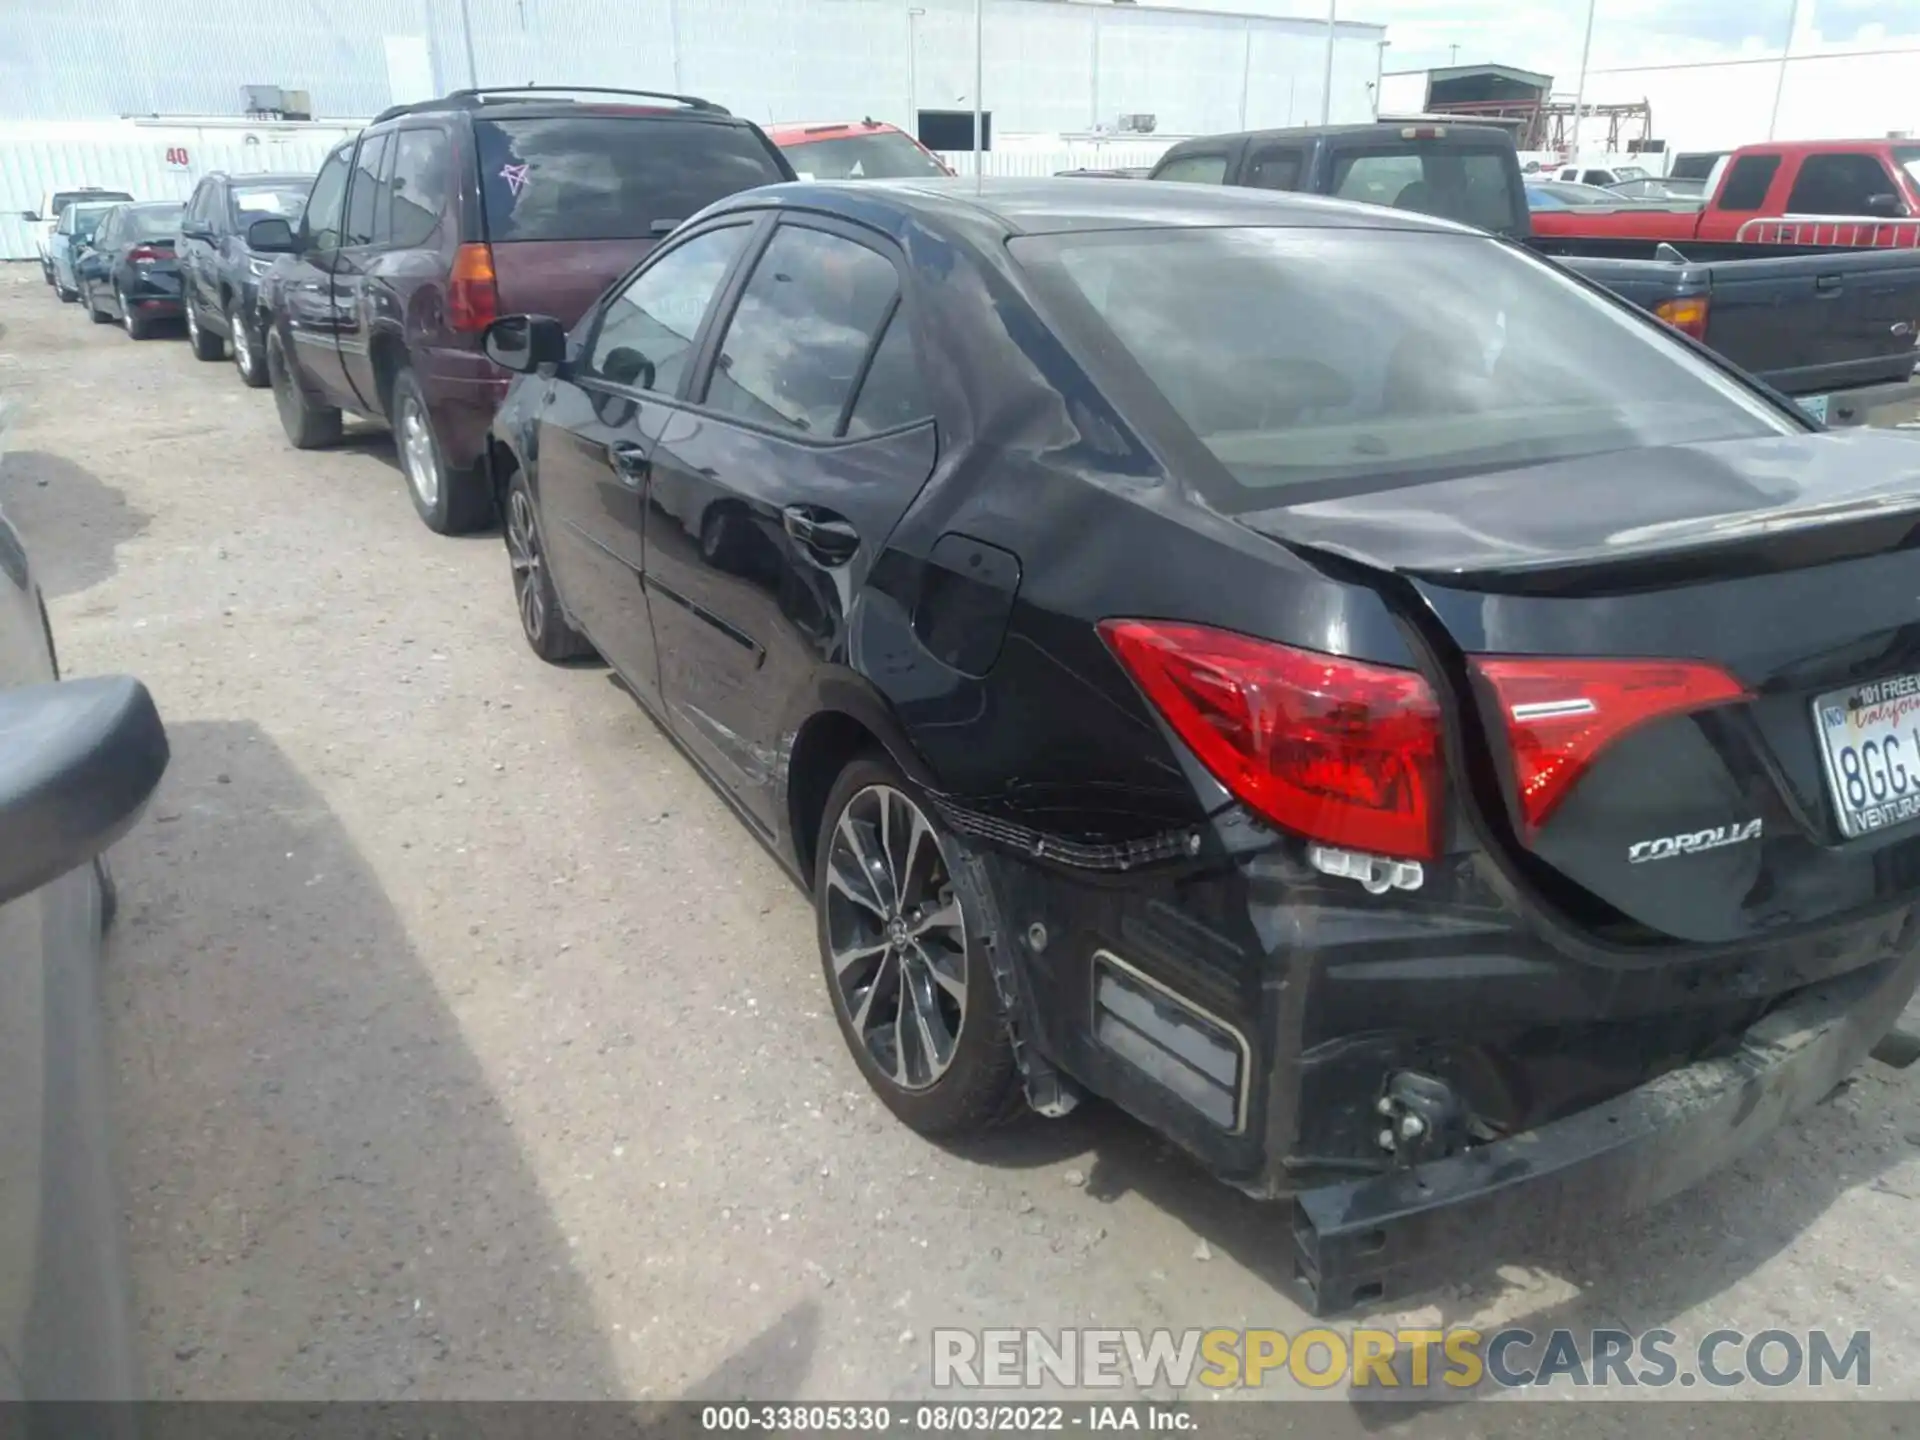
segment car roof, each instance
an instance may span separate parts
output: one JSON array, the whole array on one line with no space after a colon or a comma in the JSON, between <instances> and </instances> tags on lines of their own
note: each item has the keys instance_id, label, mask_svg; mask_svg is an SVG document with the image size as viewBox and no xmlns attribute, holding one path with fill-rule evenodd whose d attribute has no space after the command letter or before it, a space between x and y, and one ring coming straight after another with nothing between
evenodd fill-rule
<instances>
[{"instance_id":1,"label":"car roof","mask_svg":"<svg viewBox=\"0 0 1920 1440\"><path fill-rule=\"evenodd\" d=\"M492 119L540 119L587 115L695 119L741 125L750 123L702 97L664 92L618 90L606 87L550 87L530 86L459 90L435 99L389 107L374 117L369 128L417 115L460 113Z\"/></svg>"},{"instance_id":2,"label":"car roof","mask_svg":"<svg viewBox=\"0 0 1920 1440\"><path fill-rule=\"evenodd\" d=\"M176 201L167 202L157 201L123 202L116 207L138 212L153 211L176 211L185 210L184 202Z\"/></svg>"},{"instance_id":3,"label":"car roof","mask_svg":"<svg viewBox=\"0 0 1920 1440\"><path fill-rule=\"evenodd\" d=\"M213 172L208 178L221 179L234 186L281 185L299 183L310 183L314 178L314 172L237 173Z\"/></svg>"},{"instance_id":4,"label":"car roof","mask_svg":"<svg viewBox=\"0 0 1920 1440\"><path fill-rule=\"evenodd\" d=\"M870 223L883 223L889 209L896 219L936 220L942 215L987 223L1009 235L1067 233L1092 230L1248 226L1432 231L1438 233L1478 234L1468 227L1427 215L1290 192L1104 177L998 178L918 177L911 178L787 183L744 192L717 203L716 211L773 205L827 212Z\"/></svg>"},{"instance_id":5,"label":"car roof","mask_svg":"<svg viewBox=\"0 0 1920 1440\"><path fill-rule=\"evenodd\" d=\"M1743 156L1749 154L1805 155L1819 153L1853 153L1868 152L1883 155L1895 145L1908 145L1914 142L1883 138L1874 139L1850 139L1791 141L1770 141L1740 147L1737 153Z\"/></svg>"},{"instance_id":6,"label":"car roof","mask_svg":"<svg viewBox=\"0 0 1920 1440\"><path fill-rule=\"evenodd\" d=\"M1220 143L1253 140L1306 140L1322 138L1335 139L1359 136L1376 136L1402 138L1400 132L1410 129L1443 130L1448 140L1457 137L1479 141L1511 143L1508 133L1498 127L1448 121L1423 121L1413 123L1380 121L1337 125L1289 127L1217 134L1184 140L1169 149L1168 153L1206 147Z\"/></svg>"}]
</instances>

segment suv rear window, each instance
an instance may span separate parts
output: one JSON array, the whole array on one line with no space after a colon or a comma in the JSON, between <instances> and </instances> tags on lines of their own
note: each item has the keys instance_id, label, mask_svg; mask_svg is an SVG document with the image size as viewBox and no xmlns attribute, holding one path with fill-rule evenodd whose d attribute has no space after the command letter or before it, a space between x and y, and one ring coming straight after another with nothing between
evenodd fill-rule
<instances>
[{"instance_id":1,"label":"suv rear window","mask_svg":"<svg viewBox=\"0 0 1920 1440\"><path fill-rule=\"evenodd\" d=\"M787 146L787 156L800 178L824 180L875 178L909 178L945 175L942 167L901 132L890 131L801 142Z\"/></svg>"},{"instance_id":2,"label":"suv rear window","mask_svg":"<svg viewBox=\"0 0 1920 1440\"><path fill-rule=\"evenodd\" d=\"M1591 293L1555 268L1483 236L1390 230L1209 228L1014 238L1015 259L1035 273L1088 360L1110 367L1123 352L1235 480L1240 494L1221 497L1231 510L1273 505L1275 492L1309 485L1337 491L1539 464L1610 451L1789 433L1791 424L1749 391L1669 339L1651 322ZM1117 391L1140 380L1122 368L1108 373Z\"/></svg>"},{"instance_id":3,"label":"suv rear window","mask_svg":"<svg viewBox=\"0 0 1920 1440\"><path fill-rule=\"evenodd\" d=\"M1523 208L1518 184L1510 175L1506 157L1499 151L1460 148L1410 148L1402 149L1372 148L1335 154L1329 193L1343 199L1418 212L1501 233L1515 230Z\"/></svg>"},{"instance_id":4,"label":"suv rear window","mask_svg":"<svg viewBox=\"0 0 1920 1440\"><path fill-rule=\"evenodd\" d=\"M489 239L494 242L647 239L661 222L682 222L712 202L741 190L790 178L758 134L742 125L649 116L597 115L475 121L480 180Z\"/></svg>"}]
</instances>

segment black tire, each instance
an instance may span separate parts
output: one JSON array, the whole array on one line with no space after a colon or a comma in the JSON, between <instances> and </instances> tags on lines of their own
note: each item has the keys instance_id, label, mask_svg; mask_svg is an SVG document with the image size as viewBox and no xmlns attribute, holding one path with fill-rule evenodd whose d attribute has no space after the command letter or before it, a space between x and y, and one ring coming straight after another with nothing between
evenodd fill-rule
<instances>
[{"instance_id":1,"label":"black tire","mask_svg":"<svg viewBox=\"0 0 1920 1440\"><path fill-rule=\"evenodd\" d=\"M120 309L121 324L129 338L135 341L144 341L152 337L153 332L153 322L147 317L140 315L122 291L115 289L116 301Z\"/></svg>"},{"instance_id":2,"label":"black tire","mask_svg":"<svg viewBox=\"0 0 1920 1440\"><path fill-rule=\"evenodd\" d=\"M392 423L398 457L417 513L430 530L447 535L462 534L487 527L495 517L491 490L478 468L456 470L448 467L423 390L409 367L401 367L391 383L387 411Z\"/></svg>"},{"instance_id":3,"label":"black tire","mask_svg":"<svg viewBox=\"0 0 1920 1440\"><path fill-rule=\"evenodd\" d=\"M189 297L183 307L189 341L195 358L204 361L219 361L225 359L226 341L220 336L206 331L200 322L197 304Z\"/></svg>"},{"instance_id":4,"label":"black tire","mask_svg":"<svg viewBox=\"0 0 1920 1440\"><path fill-rule=\"evenodd\" d=\"M99 887L101 927L103 933L111 928L117 918L118 904L117 884L104 856L95 858L94 866Z\"/></svg>"},{"instance_id":5,"label":"black tire","mask_svg":"<svg viewBox=\"0 0 1920 1440\"><path fill-rule=\"evenodd\" d=\"M852 761L834 784L827 801L815 854L814 895L822 969L837 1023L857 1065L880 1100L911 1129L930 1138L955 1138L984 1131L1024 1112L1024 1096L983 933L987 909L974 893L965 871L948 869L956 844L927 802L886 756L871 752ZM855 1023L855 1014L835 966L833 933L851 917L858 924L874 913L868 905L855 903L829 878L836 862L836 830L851 805L850 826L874 839L878 832L860 818L873 803L891 804L892 794L904 798L924 822L936 845L931 873L924 855L913 864L944 902L949 890L962 918L961 946L941 951L945 956L964 953L965 969L958 982L966 999L956 1035L949 1028L950 1056L945 1069L917 1087L900 1080L914 1068L896 1047L894 1068L885 1067ZM898 996L901 965L891 948L871 965L869 985L862 987L855 966L848 965L849 989L877 994L872 1004L884 1011L887 994L887 964L893 962L893 994ZM924 992L945 1005L955 997L929 982ZM885 1024L869 1014L869 1027L877 1036ZM928 1052L923 1040L910 1046L924 1059ZM872 938L877 946L889 932L880 929Z\"/></svg>"},{"instance_id":6,"label":"black tire","mask_svg":"<svg viewBox=\"0 0 1920 1440\"><path fill-rule=\"evenodd\" d=\"M342 431L342 415L339 409L318 404L309 397L299 376L292 367L278 330L267 336L267 367L279 416L290 444L297 449L319 448L338 441Z\"/></svg>"},{"instance_id":7,"label":"black tire","mask_svg":"<svg viewBox=\"0 0 1920 1440\"><path fill-rule=\"evenodd\" d=\"M56 284L55 271L50 261L41 260L41 267L45 283L52 287Z\"/></svg>"},{"instance_id":8,"label":"black tire","mask_svg":"<svg viewBox=\"0 0 1920 1440\"><path fill-rule=\"evenodd\" d=\"M523 472L516 470L507 490L503 535L510 563L516 605L522 624L523 634L534 653L552 664L589 657L595 650L567 616L554 587L536 500Z\"/></svg>"},{"instance_id":9,"label":"black tire","mask_svg":"<svg viewBox=\"0 0 1920 1440\"><path fill-rule=\"evenodd\" d=\"M265 347L257 327L251 325L237 299L228 303L226 317L233 360L243 384L251 388L263 388L269 383L265 355Z\"/></svg>"},{"instance_id":10,"label":"black tire","mask_svg":"<svg viewBox=\"0 0 1920 1440\"><path fill-rule=\"evenodd\" d=\"M61 285L56 277L49 274L49 284L53 285L58 299L64 303L73 303L81 299L80 292L76 289L70 289Z\"/></svg>"},{"instance_id":11,"label":"black tire","mask_svg":"<svg viewBox=\"0 0 1920 1440\"><path fill-rule=\"evenodd\" d=\"M114 323L114 317L100 309L95 302L91 285L89 285L81 296L93 323L105 325Z\"/></svg>"}]
</instances>

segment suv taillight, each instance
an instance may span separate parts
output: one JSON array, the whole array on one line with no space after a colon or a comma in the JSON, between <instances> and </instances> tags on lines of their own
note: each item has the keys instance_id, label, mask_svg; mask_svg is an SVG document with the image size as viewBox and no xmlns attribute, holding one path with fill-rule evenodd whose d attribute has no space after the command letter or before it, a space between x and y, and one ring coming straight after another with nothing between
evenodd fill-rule
<instances>
[{"instance_id":1,"label":"suv taillight","mask_svg":"<svg viewBox=\"0 0 1920 1440\"><path fill-rule=\"evenodd\" d=\"M1241 801L1286 830L1324 843L1394 857L1429 859L1436 855L1444 786L1439 708L1425 680L1413 671L1364 663L1196 625L1140 620L1108 620L1099 626L1102 636L1147 697L1206 768Z\"/></svg>"},{"instance_id":2,"label":"suv taillight","mask_svg":"<svg viewBox=\"0 0 1920 1440\"><path fill-rule=\"evenodd\" d=\"M1746 687L1719 668L1699 662L1670 660L1489 657L1472 658L1471 667L1491 689L1505 727L1521 817L1530 834L1537 831L1601 752L1633 729L1654 720L1747 698Z\"/></svg>"},{"instance_id":3,"label":"suv taillight","mask_svg":"<svg viewBox=\"0 0 1920 1440\"><path fill-rule=\"evenodd\" d=\"M477 332L483 330L498 317L498 299L496 275L491 247L486 244L462 244L455 253L447 288L447 316L450 327L457 332Z\"/></svg>"}]
</instances>

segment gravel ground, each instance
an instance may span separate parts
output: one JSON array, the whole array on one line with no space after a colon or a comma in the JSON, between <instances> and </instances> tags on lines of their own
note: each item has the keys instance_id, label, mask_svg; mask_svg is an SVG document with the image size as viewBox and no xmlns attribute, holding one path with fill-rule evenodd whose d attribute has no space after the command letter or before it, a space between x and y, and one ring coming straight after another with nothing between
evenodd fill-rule
<instances>
[{"instance_id":1,"label":"gravel ground","mask_svg":"<svg viewBox=\"0 0 1920 1440\"><path fill-rule=\"evenodd\" d=\"M921 1142L869 1098L827 1012L806 900L604 669L545 667L520 642L498 537L443 540L414 519L384 432L365 426L332 451L300 455L285 445L269 398L170 338L139 344L57 302L31 266L0 269L0 391L16 420L0 500L29 538L70 674L129 671L149 683L170 726L175 761L148 819L115 853L123 906L105 977L126 1205L147 1382L158 1397L894 1397L926 1394L935 1325L1303 1326L1278 1284L1288 1257L1283 1214L1222 1188L1140 1127L1100 1105L960 1155ZM1741 1165L1663 1209L1487 1274L1380 1321L1674 1328L1872 1327L1875 1393L1913 1396L1920 1223L1920 1074L1877 1068Z\"/></svg>"}]
</instances>

